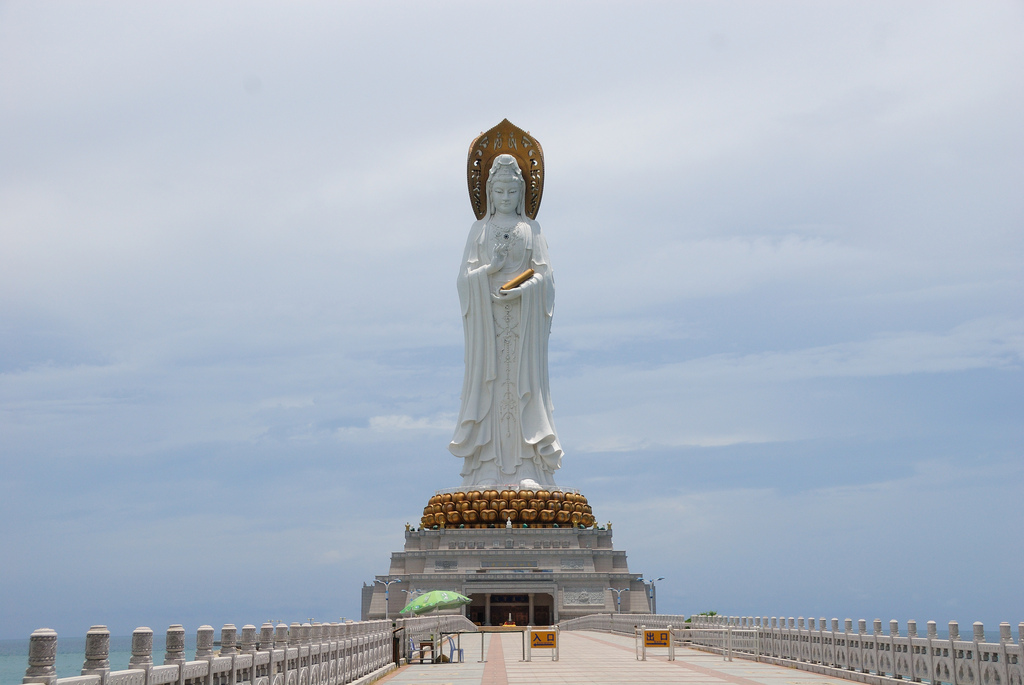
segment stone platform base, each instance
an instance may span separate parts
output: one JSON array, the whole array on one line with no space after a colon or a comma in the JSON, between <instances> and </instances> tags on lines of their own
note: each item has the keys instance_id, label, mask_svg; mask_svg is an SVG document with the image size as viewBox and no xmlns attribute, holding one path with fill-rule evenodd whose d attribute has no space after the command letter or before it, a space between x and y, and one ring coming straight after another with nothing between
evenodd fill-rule
<instances>
[{"instance_id":1,"label":"stone platform base","mask_svg":"<svg viewBox=\"0 0 1024 685\"><path fill-rule=\"evenodd\" d=\"M617 611L617 597L609 588L622 590L621 612L649 613L647 588L639 574L629 572L625 551L613 549L611 527L577 528L569 527L496 527L424 528L406 531L404 550L392 554L389 572L375 579L393 581L386 593L383 582L363 585L363 618L395 617L418 594L433 590L451 590L472 598L471 605L457 610L479 625L500 625L511 617L517 625L550 625L561 619Z\"/></svg>"}]
</instances>

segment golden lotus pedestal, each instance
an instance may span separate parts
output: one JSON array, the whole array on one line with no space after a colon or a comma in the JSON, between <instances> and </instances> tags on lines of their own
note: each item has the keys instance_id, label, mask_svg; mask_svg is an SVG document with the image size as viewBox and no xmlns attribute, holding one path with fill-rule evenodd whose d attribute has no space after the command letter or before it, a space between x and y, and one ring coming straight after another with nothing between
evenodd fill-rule
<instances>
[{"instance_id":1,"label":"golden lotus pedestal","mask_svg":"<svg viewBox=\"0 0 1024 685\"><path fill-rule=\"evenodd\" d=\"M496 490L492 489L439 493L432 496L424 508L420 523L421 528L491 528L511 524L518 527L537 528L576 527L590 528L596 526L596 521L586 497L577 493L558 490Z\"/></svg>"}]
</instances>

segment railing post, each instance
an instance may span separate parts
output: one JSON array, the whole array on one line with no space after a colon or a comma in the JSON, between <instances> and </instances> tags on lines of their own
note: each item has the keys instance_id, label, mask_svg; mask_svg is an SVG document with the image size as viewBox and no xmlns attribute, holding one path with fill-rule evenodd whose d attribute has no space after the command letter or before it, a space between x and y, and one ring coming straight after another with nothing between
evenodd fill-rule
<instances>
[{"instance_id":1,"label":"railing post","mask_svg":"<svg viewBox=\"0 0 1024 685\"><path fill-rule=\"evenodd\" d=\"M837 635L839 632L839 620L836 616L831 619L831 632L832 648L831 653L832 657L831 661L831 665L836 668L843 668L843 664L840 663ZM843 648L845 654L848 646Z\"/></svg>"},{"instance_id":2,"label":"railing post","mask_svg":"<svg viewBox=\"0 0 1024 685\"><path fill-rule=\"evenodd\" d=\"M234 655L237 651L236 643L237 637L237 627L233 624L223 624L221 632L221 645L220 656L229 656Z\"/></svg>"},{"instance_id":3,"label":"railing post","mask_svg":"<svg viewBox=\"0 0 1024 685\"><path fill-rule=\"evenodd\" d=\"M245 624L242 629L242 635L239 649L242 653L253 654L256 652L256 644L257 640L256 635L256 627L252 624Z\"/></svg>"},{"instance_id":4,"label":"railing post","mask_svg":"<svg viewBox=\"0 0 1024 685\"><path fill-rule=\"evenodd\" d=\"M265 622L260 626L259 645L259 649L262 651L268 651L273 649L274 645L274 628L271 622Z\"/></svg>"},{"instance_id":5,"label":"railing post","mask_svg":"<svg viewBox=\"0 0 1024 685\"><path fill-rule=\"evenodd\" d=\"M231 657L231 664L229 670L228 685L234 685L236 681L236 660L238 652L237 645L237 627L233 624L223 624L221 632L221 645L220 656Z\"/></svg>"},{"instance_id":6,"label":"railing post","mask_svg":"<svg viewBox=\"0 0 1024 685\"><path fill-rule=\"evenodd\" d=\"M267 652L267 664L261 668L265 667L265 672L256 666L256 658L254 652L252 677L254 683L258 677L264 676L268 678L268 682L272 682L275 666L273 657L274 641L274 628L271 622L265 622L261 624L256 647L257 652Z\"/></svg>"},{"instance_id":7,"label":"railing post","mask_svg":"<svg viewBox=\"0 0 1024 685\"><path fill-rule=\"evenodd\" d=\"M140 627L133 630L131 647L132 655L129 661L128 670L143 670L145 673L145 679L148 683L149 678L149 674L153 666L152 654L153 642L153 631L147 627Z\"/></svg>"},{"instance_id":8,"label":"railing post","mask_svg":"<svg viewBox=\"0 0 1024 685\"><path fill-rule=\"evenodd\" d=\"M214 631L212 626L208 625L204 625L197 628L196 645L196 660L202 660L212 658L213 655L212 650L214 638Z\"/></svg>"},{"instance_id":9,"label":"railing post","mask_svg":"<svg viewBox=\"0 0 1024 685\"><path fill-rule=\"evenodd\" d=\"M675 661L675 642L673 628L671 624L667 626L669 638L669 661Z\"/></svg>"},{"instance_id":10,"label":"railing post","mask_svg":"<svg viewBox=\"0 0 1024 685\"><path fill-rule=\"evenodd\" d=\"M57 679L55 665L57 645L57 632L48 628L42 628L34 631L30 637L28 664L22 683L45 683L49 685L53 685Z\"/></svg>"},{"instance_id":11,"label":"railing post","mask_svg":"<svg viewBox=\"0 0 1024 685\"><path fill-rule=\"evenodd\" d=\"M164 665L177 664L179 667L187 661L184 653L185 647L185 632L184 627L180 624L173 624L167 628L165 636L165 648Z\"/></svg>"},{"instance_id":12,"label":"railing post","mask_svg":"<svg viewBox=\"0 0 1024 685\"><path fill-rule=\"evenodd\" d=\"M951 658L951 666L950 668L953 685L958 685L957 680L956 666L957 666L956 650L954 642L960 640L958 621L951 621L948 623L949 643L949 647Z\"/></svg>"},{"instance_id":13,"label":"railing post","mask_svg":"<svg viewBox=\"0 0 1024 685\"><path fill-rule=\"evenodd\" d=\"M109 653L110 633L105 625L93 625L86 634L85 659L80 675L100 675L100 685L104 685L110 672Z\"/></svg>"},{"instance_id":14,"label":"railing post","mask_svg":"<svg viewBox=\"0 0 1024 685\"><path fill-rule=\"evenodd\" d=\"M275 648L286 648L288 640L288 627L285 623L281 622L274 626L274 639L273 643Z\"/></svg>"}]
</instances>

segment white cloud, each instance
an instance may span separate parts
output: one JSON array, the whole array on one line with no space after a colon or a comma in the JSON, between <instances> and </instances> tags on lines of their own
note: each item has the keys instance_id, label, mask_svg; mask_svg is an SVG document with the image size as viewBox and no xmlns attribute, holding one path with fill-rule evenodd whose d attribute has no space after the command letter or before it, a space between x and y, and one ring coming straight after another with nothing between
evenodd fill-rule
<instances>
[{"instance_id":1,"label":"white cloud","mask_svg":"<svg viewBox=\"0 0 1024 685\"><path fill-rule=\"evenodd\" d=\"M594 380L619 389L628 376L630 384L653 388L696 381L715 381L774 382L833 377L863 377L929 373L947 373L977 369L1018 369L1024 359L1024 319L988 318L968 322L942 333L910 331L879 334L869 339L794 350L760 352L753 354L716 354L680 362L653 365L606 367L598 374L583 374L567 382L575 384Z\"/></svg>"},{"instance_id":2,"label":"white cloud","mask_svg":"<svg viewBox=\"0 0 1024 685\"><path fill-rule=\"evenodd\" d=\"M454 428L455 416L449 414L432 417L422 417L416 418L403 415L375 416L369 418L369 426L371 430L383 432L413 430L452 431Z\"/></svg>"},{"instance_id":3,"label":"white cloud","mask_svg":"<svg viewBox=\"0 0 1024 685\"><path fill-rule=\"evenodd\" d=\"M312 407L315 403L313 397L278 397L261 401L258 406L261 409L295 409L299 408Z\"/></svg>"},{"instance_id":4,"label":"white cloud","mask_svg":"<svg viewBox=\"0 0 1024 685\"><path fill-rule=\"evenodd\" d=\"M406 440L417 439L424 435L449 434L453 432L456 418L455 414L436 414L438 415L416 417L405 415L385 415L369 417L366 427L352 426L340 427L334 432L338 439L345 441L357 441Z\"/></svg>"},{"instance_id":5,"label":"white cloud","mask_svg":"<svg viewBox=\"0 0 1024 685\"><path fill-rule=\"evenodd\" d=\"M985 368L1006 369L1019 368L1024 357L1024 320L988 319L969 322L945 333L908 332L884 334L866 341L843 343L787 352L767 352L750 355L715 355L672 366L681 378L690 379L699 377L723 379L741 377L749 381L766 380L788 380L828 377L882 376L921 373L945 373Z\"/></svg>"},{"instance_id":6,"label":"white cloud","mask_svg":"<svg viewBox=\"0 0 1024 685\"><path fill-rule=\"evenodd\" d=\"M979 319L942 333L906 332L880 335L868 340L777 352L769 351L740 355L715 354L684 361L580 368L555 380L556 419L566 448L571 452L630 452L671 448L753 445L874 433L880 435L902 430L915 430L922 417L906 415L908 409L880 389L868 393L840 383L846 380L873 380L913 375L950 374L988 369L1012 373L1020 371L1024 354L1024 322L1013 319ZM931 400L921 399L922 408Z\"/></svg>"},{"instance_id":7,"label":"white cloud","mask_svg":"<svg viewBox=\"0 0 1024 685\"><path fill-rule=\"evenodd\" d=\"M665 436L646 438L629 437L621 435L604 436L584 441L574 446L574 452L581 453L635 452L647 449L673 447L723 447L736 445L759 444L781 441L783 439L756 435L726 434L702 434L688 435L684 434L661 439ZM650 435L650 427L645 426L641 431ZM679 425L685 432L685 422Z\"/></svg>"}]
</instances>

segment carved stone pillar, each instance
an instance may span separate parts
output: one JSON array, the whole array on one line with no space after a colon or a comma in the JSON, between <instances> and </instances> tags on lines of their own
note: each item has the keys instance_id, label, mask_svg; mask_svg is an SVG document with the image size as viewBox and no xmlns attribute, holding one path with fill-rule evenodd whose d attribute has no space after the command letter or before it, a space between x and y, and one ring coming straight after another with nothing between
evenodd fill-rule
<instances>
[{"instance_id":1,"label":"carved stone pillar","mask_svg":"<svg viewBox=\"0 0 1024 685\"><path fill-rule=\"evenodd\" d=\"M973 626L973 640L976 642L984 642L985 640L984 626L982 622L974 622L972 628Z\"/></svg>"},{"instance_id":2,"label":"carved stone pillar","mask_svg":"<svg viewBox=\"0 0 1024 685\"><path fill-rule=\"evenodd\" d=\"M42 628L33 632L30 637L29 656L28 660L29 664L22 683L45 683L49 685L53 685L57 678L55 664L57 645L57 632L48 628Z\"/></svg>"},{"instance_id":3,"label":"carved stone pillar","mask_svg":"<svg viewBox=\"0 0 1024 685\"><path fill-rule=\"evenodd\" d=\"M197 630L196 655L196 660L208 659L213 657L213 653L212 649L214 640L214 630L212 626L208 625L202 625Z\"/></svg>"},{"instance_id":4,"label":"carved stone pillar","mask_svg":"<svg viewBox=\"0 0 1024 685\"><path fill-rule=\"evenodd\" d=\"M169 626L166 632L164 665L178 664L180 666L186 662L185 652L185 630L181 624L174 624Z\"/></svg>"},{"instance_id":5,"label":"carved stone pillar","mask_svg":"<svg viewBox=\"0 0 1024 685\"><path fill-rule=\"evenodd\" d=\"M237 627L233 624L224 624L221 631L221 643L220 656L230 656L236 654L237 650L236 644L237 636Z\"/></svg>"},{"instance_id":6,"label":"carved stone pillar","mask_svg":"<svg viewBox=\"0 0 1024 685\"><path fill-rule=\"evenodd\" d=\"M99 675L101 684L105 683L106 679L110 672L109 653L110 633L105 625L95 625L90 628L86 635L85 659L82 670L80 675Z\"/></svg>"},{"instance_id":7,"label":"carved stone pillar","mask_svg":"<svg viewBox=\"0 0 1024 685\"><path fill-rule=\"evenodd\" d=\"M259 645L260 650L267 651L273 649L274 645L274 626L269 622L264 622L261 626L260 630Z\"/></svg>"},{"instance_id":8,"label":"carved stone pillar","mask_svg":"<svg viewBox=\"0 0 1024 685\"><path fill-rule=\"evenodd\" d=\"M275 629L275 641L274 646L277 648L286 649L288 645L288 626L283 623L279 623Z\"/></svg>"},{"instance_id":9,"label":"carved stone pillar","mask_svg":"<svg viewBox=\"0 0 1024 685\"><path fill-rule=\"evenodd\" d=\"M131 646L132 655L129 661L128 669L133 670L143 670L146 675L145 677L148 682L150 672L154 664L152 657L153 641L153 630L147 627L140 627L133 630Z\"/></svg>"},{"instance_id":10,"label":"carved stone pillar","mask_svg":"<svg viewBox=\"0 0 1024 685\"><path fill-rule=\"evenodd\" d=\"M251 624L245 624L242 629L242 634L240 647L240 651L244 653L253 654L256 652L256 644L257 640L256 635L256 626Z\"/></svg>"}]
</instances>

